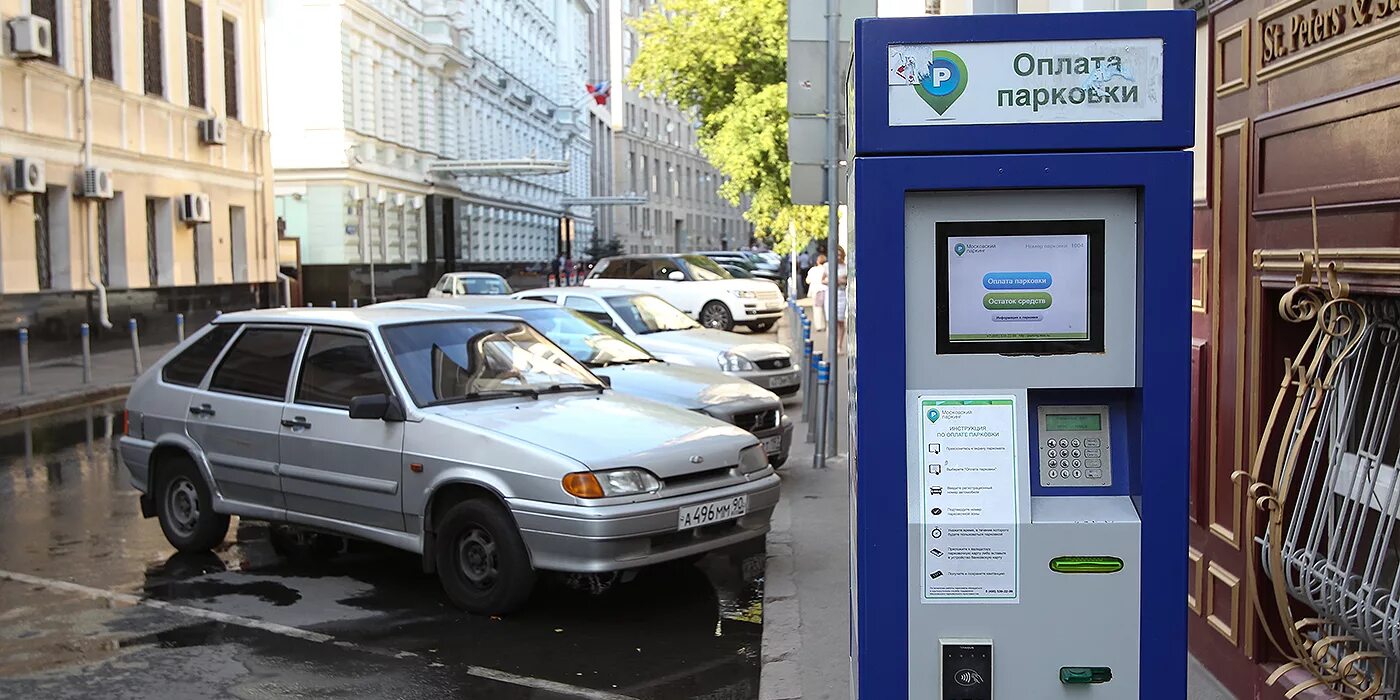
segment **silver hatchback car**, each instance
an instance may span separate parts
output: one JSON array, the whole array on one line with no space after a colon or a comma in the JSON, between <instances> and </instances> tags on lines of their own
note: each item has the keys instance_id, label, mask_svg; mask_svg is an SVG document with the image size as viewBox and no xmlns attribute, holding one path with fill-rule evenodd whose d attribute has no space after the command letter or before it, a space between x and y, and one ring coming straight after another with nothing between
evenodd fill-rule
<instances>
[{"instance_id":1,"label":"silver hatchback car","mask_svg":"<svg viewBox=\"0 0 1400 700\"><path fill-rule=\"evenodd\" d=\"M618 572L694 555L765 534L779 494L779 481L758 441L748 432L698 413L620 395L530 326L517 319L485 314L370 307L363 309L287 309L226 314L178 347L140 377L127 400L127 434L120 439L121 455L141 496L142 515L157 517L167 539L180 551L206 551L224 540L231 515L375 541L420 554L425 571L436 571L449 598L465 610L491 614L509 612L526 603L539 570L584 573Z\"/></svg>"}]
</instances>

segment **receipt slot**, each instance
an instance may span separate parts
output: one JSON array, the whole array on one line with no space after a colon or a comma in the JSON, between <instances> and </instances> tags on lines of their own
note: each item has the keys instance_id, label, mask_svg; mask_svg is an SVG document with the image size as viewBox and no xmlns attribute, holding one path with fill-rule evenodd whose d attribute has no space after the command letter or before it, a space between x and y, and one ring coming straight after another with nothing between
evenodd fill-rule
<instances>
[{"instance_id":1,"label":"receipt slot","mask_svg":"<svg viewBox=\"0 0 1400 700\"><path fill-rule=\"evenodd\" d=\"M1171 699L1185 698L1191 220L1194 13L1170 11L865 19L857 22L853 106L852 356L853 438L853 688L862 699L914 698L950 700Z\"/></svg>"}]
</instances>

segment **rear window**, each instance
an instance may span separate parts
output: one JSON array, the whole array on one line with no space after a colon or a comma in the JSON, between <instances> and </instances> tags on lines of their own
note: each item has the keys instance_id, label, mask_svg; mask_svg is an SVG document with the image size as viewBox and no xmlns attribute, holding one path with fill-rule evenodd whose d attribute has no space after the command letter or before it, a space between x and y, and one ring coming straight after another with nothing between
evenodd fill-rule
<instances>
[{"instance_id":1,"label":"rear window","mask_svg":"<svg viewBox=\"0 0 1400 700\"><path fill-rule=\"evenodd\" d=\"M166 364L162 370L162 379L168 383L186 386L198 387L209 368L238 328L236 324L220 324L215 326Z\"/></svg>"},{"instance_id":2,"label":"rear window","mask_svg":"<svg viewBox=\"0 0 1400 700\"><path fill-rule=\"evenodd\" d=\"M490 278L466 277L464 280L466 288L466 293L474 295L506 295L512 293L512 291L508 284L502 279Z\"/></svg>"},{"instance_id":3,"label":"rear window","mask_svg":"<svg viewBox=\"0 0 1400 700\"><path fill-rule=\"evenodd\" d=\"M302 329L249 328L237 339L216 370L210 382L211 390L281 401L285 395L291 367L302 336Z\"/></svg>"}]
</instances>

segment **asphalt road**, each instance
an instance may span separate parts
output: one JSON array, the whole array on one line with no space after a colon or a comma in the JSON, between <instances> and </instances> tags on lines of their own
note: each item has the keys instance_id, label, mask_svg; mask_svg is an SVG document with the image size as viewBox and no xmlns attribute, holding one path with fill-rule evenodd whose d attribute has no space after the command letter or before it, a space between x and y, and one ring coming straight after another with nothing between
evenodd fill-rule
<instances>
[{"instance_id":1,"label":"asphalt road","mask_svg":"<svg viewBox=\"0 0 1400 700\"><path fill-rule=\"evenodd\" d=\"M502 619L465 615L448 604L435 578L421 573L414 556L362 543L326 560L289 560L274 553L261 523L237 522L217 552L202 557L175 554L153 519L144 519L110 437L120 426L120 401L0 425L0 698L96 698L199 697L213 698L358 697L392 698L451 697L506 699L606 698L740 700L759 695L763 542L713 553L695 564L644 570L635 580L600 594L577 591L558 579L546 579L522 614Z\"/></svg>"}]
</instances>

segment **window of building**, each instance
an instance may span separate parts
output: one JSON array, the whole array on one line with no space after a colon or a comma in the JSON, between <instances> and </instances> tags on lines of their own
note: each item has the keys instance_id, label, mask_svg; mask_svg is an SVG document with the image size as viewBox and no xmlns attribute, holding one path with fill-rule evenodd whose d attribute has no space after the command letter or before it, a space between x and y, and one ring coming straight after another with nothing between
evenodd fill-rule
<instances>
[{"instance_id":1,"label":"window of building","mask_svg":"<svg viewBox=\"0 0 1400 700\"><path fill-rule=\"evenodd\" d=\"M42 59L55 65L61 65L61 25L59 21L57 0L31 0L30 14L48 19L51 27L53 49L50 57Z\"/></svg>"},{"instance_id":2,"label":"window of building","mask_svg":"<svg viewBox=\"0 0 1400 700\"><path fill-rule=\"evenodd\" d=\"M90 23L92 30L92 69L94 77L110 81L115 80L114 59L112 0L92 0L90 7L91 16Z\"/></svg>"},{"instance_id":3,"label":"window of building","mask_svg":"<svg viewBox=\"0 0 1400 700\"><path fill-rule=\"evenodd\" d=\"M199 338L162 368L162 378L165 382L185 386L198 387L209 368L237 329L237 324L218 324Z\"/></svg>"},{"instance_id":4,"label":"window of building","mask_svg":"<svg viewBox=\"0 0 1400 700\"><path fill-rule=\"evenodd\" d=\"M159 240L157 224L157 209L156 200L148 197L145 202L146 237L149 287L159 287Z\"/></svg>"},{"instance_id":5,"label":"window of building","mask_svg":"<svg viewBox=\"0 0 1400 700\"><path fill-rule=\"evenodd\" d=\"M49 197L47 193L35 193L32 198L34 224L35 254L38 289L43 290L52 289L53 281L52 266Z\"/></svg>"},{"instance_id":6,"label":"window of building","mask_svg":"<svg viewBox=\"0 0 1400 700\"><path fill-rule=\"evenodd\" d=\"M661 175L661 163L659 158L652 158L652 176L650 184L651 193L660 193L659 183Z\"/></svg>"},{"instance_id":7,"label":"window of building","mask_svg":"<svg viewBox=\"0 0 1400 700\"><path fill-rule=\"evenodd\" d=\"M189 100L190 106L202 108L206 107L204 52L204 37L202 8L199 4L186 0L185 7L186 53Z\"/></svg>"},{"instance_id":8,"label":"window of building","mask_svg":"<svg viewBox=\"0 0 1400 700\"><path fill-rule=\"evenodd\" d=\"M230 229L229 234L229 256L231 281L238 282L247 282L247 235L246 212L245 208L240 206L229 206Z\"/></svg>"},{"instance_id":9,"label":"window of building","mask_svg":"<svg viewBox=\"0 0 1400 700\"><path fill-rule=\"evenodd\" d=\"M389 388L367 339L363 336L328 332L314 332L308 344L300 373L295 402L334 408L348 408L351 399L357 396L389 393Z\"/></svg>"},{"instance_id":10,"label":"window of building","mask_svg":"<svg viewBox=\"0 0 1400 700\"><path fill-rule=\"evenodd\" d=\"M109 210L112 203L108 201L100 201L97 218L97 248L100 280L105 288L111 285L110 267L110 243Z\"/></svg>"},{"instance_id":11,"label":"window of building","mask_svg":"<svg viewBox=\"0 0 1400 700\"><path fill-rule=\"evenodd\" d=\"M211 390L279 401L284 398L293 359L301 340L302 329L249 328L238 337L216 369L210 382Z\"/></svg>"},{"instance_id":12,"label":"window of building","mask_svg":"<svg viewBox=\"0 0 1400 700\"><path fill-rule=\"evenodd\" d=\"M142 0L143 5L143 78L145 94L163 96L164 92L163 58L162 49L161 0Z\"/></svg>"},{"instance_id":13,"label":"window of building","mask_svg":"<svg viewBox=\"0 0 1400 700\"><path fill-rule=\"evenodd\" d=\"M240 115L240 108L238 96L239 82L239 74L237 34L235 21L228 17L222 17L222 38L225 112L228 119L238 119Z\"/></svg>"}]
</instances>

